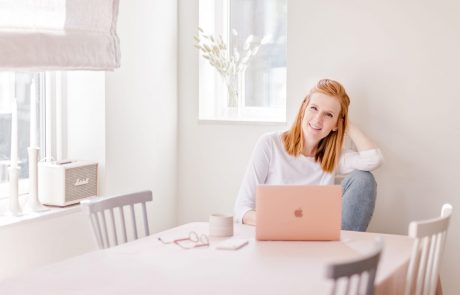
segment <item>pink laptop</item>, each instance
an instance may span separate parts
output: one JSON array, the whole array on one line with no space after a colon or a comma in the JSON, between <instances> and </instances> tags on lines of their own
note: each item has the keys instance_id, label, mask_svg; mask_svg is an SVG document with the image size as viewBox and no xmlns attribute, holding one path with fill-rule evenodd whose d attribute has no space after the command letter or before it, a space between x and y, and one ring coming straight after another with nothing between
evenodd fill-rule
<instances>
[{"instance_id":1,"label":"pink laptop","mask_svg":"<svg viewBox=\"0 0 460 295\"><path fill-rule=\"evenodd\" d=\"M306 241L319 240L340 240L342 196L342 187L339 185L258 185L256 191L256 240Z\"/></svg>"}]
</instances>

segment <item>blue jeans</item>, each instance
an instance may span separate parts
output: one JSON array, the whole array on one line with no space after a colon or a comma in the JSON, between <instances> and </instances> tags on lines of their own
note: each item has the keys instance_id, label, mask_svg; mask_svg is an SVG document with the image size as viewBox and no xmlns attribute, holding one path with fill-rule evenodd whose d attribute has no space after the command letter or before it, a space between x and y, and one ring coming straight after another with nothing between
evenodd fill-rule
<instances>
[{"instance_id":1,"label":"blue jeans","mask_svg":"<svg viewBox=\"0 0 460 295\"><path fill-rule=\"evenodd\" d=\"M356 170L345 176L342 182L343 191L342 210L342 230L361 231L366 231L374 211L376 196L376 189L377 185L373 176L370 172Z\"/></svg>"}]
</instances>

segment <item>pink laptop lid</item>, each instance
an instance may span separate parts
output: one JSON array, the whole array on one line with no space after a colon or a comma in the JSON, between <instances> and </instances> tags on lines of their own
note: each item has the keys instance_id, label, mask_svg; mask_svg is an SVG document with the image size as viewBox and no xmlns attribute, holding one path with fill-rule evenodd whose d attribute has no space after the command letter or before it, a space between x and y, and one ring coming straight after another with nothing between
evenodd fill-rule
<instances>
[{"instance_id":1,"label":"pink laptop lid","mask_svg":"<svg viewBox=\"0 0 460 295\"><path fill-rule=\"evenodd\" d=\"M301 241L322 240L340 240L342 196L342 187L339 185L258 185L256 191L256 236L257 240L297 240Z\"/></svg>"}]
</instances>

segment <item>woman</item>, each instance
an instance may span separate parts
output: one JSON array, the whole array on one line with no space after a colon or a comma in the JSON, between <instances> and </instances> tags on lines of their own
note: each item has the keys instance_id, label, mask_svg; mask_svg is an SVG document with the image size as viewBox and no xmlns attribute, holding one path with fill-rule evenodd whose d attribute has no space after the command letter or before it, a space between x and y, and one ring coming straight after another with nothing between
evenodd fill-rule
<instances>
[{"instance_id":1,"label":"woman","mask_svg":"<svg viewBox=\"0 0 460 295\"><path fill-rule=\"evenodd\" d=\"M255 202L255 193L257 184L284 184L325 185L334 184L335 174L348 174L342 182L343 190L342 229L348 230L365 231L372 216L375 204L376 190L376 183L370 171L380 166L383 161L383 157L377 146L352 124L348 120L348 109L350 100L343 86L338 82L328 79L324 79L319 81L302 102L295 120L292 126L288 131L265 134L259 140L254 150L250 163L243 180L235 206L235 220L241 223L255 225L256 221ZM345 135L346 133L356 146L357 151L342 151Z\"/></svg>"}]
</instances>

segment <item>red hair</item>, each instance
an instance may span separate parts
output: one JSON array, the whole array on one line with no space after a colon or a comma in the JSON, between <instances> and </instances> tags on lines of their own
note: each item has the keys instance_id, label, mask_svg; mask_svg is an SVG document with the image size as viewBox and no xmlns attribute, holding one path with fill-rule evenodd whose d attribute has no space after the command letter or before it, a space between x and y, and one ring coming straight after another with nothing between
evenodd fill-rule
<instances>
[{"instance_id":1,"label":"red hair","mask_svg":"<svg viewBox=\"0 0 460 295\"><path fill-rule=\"evenodd\" d=\"M302 154L304 146L304 137L302 129L302 122L306 107L309 103L311 95L319 92L337 98L341 106L341 110L338 117L337 130L330 133L318 143L317 149L315 153L315 161L320 163L322 170L330 173L334 171L341 153L346 130L348 122L348 109L350 100L343 86L337 81L322 78L304 99L302 102L294 122L290 129L283 134L283 142L287 153L293 156L298 156Z\"/></svg>"}]
</instances>

